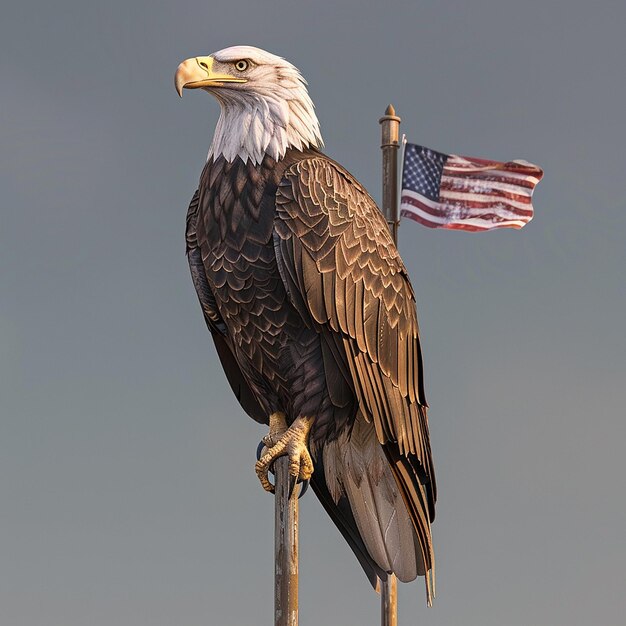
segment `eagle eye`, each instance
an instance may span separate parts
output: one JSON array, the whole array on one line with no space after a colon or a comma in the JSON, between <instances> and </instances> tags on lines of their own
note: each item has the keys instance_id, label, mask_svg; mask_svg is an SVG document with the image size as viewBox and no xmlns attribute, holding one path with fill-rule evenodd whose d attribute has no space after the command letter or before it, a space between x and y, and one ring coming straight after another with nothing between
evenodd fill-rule
<instances>
[{"instance_id":1,"label":"eagle eye","mask_svg":"<svg viewBox=\"0 0 626 626\"><path fill-rule=\"evenodd\" d=\"M240 60L235 63L235 67L238 71L242 72L249 68L249 63L245 60Z\"/></svg>"}]
</instances>

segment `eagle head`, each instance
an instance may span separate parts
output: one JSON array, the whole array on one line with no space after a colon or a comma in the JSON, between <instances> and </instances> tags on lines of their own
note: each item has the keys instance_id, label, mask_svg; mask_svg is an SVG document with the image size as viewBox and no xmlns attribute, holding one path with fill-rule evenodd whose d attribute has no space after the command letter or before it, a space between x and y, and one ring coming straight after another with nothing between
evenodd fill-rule
<instances>
[{"instance_id":1,"label":"eagle head","mask_svg":"<svg viewBox=\"0 0 626 626\"><path fill-rule=\"evenodd\" d=\"M250 160L254 163L260 163L266 154L278 161L290 147L301 151L309 147L321 147L323 143L313 104L308 94L305 80L297 68L283 58L252 46L233 46L206 56L187 59L180 64L175 75L175 87L181 97L184 89L202 89L212 94L219 101L221 112L208 156L215 158L223 155L226 160L231 161L238 157L245 161Z\"/></svg>"}]
</instances>

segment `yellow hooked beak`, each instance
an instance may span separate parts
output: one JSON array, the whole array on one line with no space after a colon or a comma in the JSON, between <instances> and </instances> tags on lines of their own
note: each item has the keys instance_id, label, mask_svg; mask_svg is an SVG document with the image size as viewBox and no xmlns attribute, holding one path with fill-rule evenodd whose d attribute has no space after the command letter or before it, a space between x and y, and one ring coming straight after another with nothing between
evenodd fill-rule
<instances>
[{"instance_id":1,"label":"yellow hooked beak","mask_svg":"<svg viewBox=\"0 0 626 626\"><path fill-rule=\"evenodd\" d=\"M187 59L180 64L175 75L175 85L177 93L182 97L183 88L192 89L207 87L218 87L222 86L226 83L244 83L248 81L243 78L237 78L230 75L217 73L212 71L214 59L210 56Z\"/></svg>"}]
</instances>

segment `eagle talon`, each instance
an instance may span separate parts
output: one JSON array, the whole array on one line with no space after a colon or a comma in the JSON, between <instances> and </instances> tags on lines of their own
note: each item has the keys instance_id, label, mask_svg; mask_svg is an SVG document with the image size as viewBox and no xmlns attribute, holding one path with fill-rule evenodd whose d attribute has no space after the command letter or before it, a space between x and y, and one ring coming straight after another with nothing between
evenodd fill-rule
<instances>
[{"instance_id":1,"label":"eagle talon","mask_svg":"<svg viewBox=\"0 0 626 626\"><path fill-rule=\"evenodd\" d=\"M300 491L298 495L298 499L302 498L307 491L311 480L306 480L298 479L296 484L301 484ZM264 441L263 440L258 443L256 454L257 461L259 461L263 455L263 451L267 449ZM275 493L275 486L270 482L268 477L268 483L271 489L265 489L271 493ZM273 462L268 469L268 473L274 475L273 466Z\"/></svg>"},{"instance_id":2,"label":"eagle talon","mask_svg":"<svg viewBox=\"0 0 626 626\"><path fill-rule=\"evenodd\" d=\"M292 489L297 481L307 481L313 473L313 462L306 446L313 419L311 418L298 417L294 422L274 444L271 448L267 449L267 444L264 439L263 443L268 451L260 457L255 466L255 470L264 489L273 493L274 487L269 480L268 474L274 461L281 456L289 456L289 475L294 479ZM270 432L270 438L274 433Z\"/></svg>"},{"instance_id":3,"label":"eagle talon","mask_svg":"<svg viewBox=\"0 0 626 626\"><path fill-rule=\"evenodd\" d=\"M302 498L306 492L308 488L310 483L310 479L308 479L303 481L299 481L297 482L301 482L302 486L301 485L300 491L298 495L298 499Z\"/></svg>"}]
</instances>

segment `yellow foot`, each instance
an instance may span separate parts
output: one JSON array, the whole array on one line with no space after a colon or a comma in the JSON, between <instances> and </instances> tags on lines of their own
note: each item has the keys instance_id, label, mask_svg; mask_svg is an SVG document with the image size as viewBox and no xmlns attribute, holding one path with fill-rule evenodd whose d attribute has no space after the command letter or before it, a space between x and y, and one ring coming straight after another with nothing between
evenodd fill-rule
<instances>
[{"instance_id":1,"label":"yellow foot","mask_svg":"<svg viewBox=\"0 0 626 626\"><path fill-rule=\"evenodd\" d=\"M287 422L284 413L276 412L271 414L269 420L269 432L262 440L265 447L269 449L273 447L287 430L288 428Z\"/></svg>"},{"instance_id":2,"label":"yellow foot","mask_svg":"<svg viewBox=\"0 0 626 626\"><path fill-rule=\"evenodd\" d=\"M269 468L274 461L281 456L289 456L289 474L296 479L308 480L313 472L313 463L307 448L308 437L313 421L311 417L299 417L293 423L283 434L276 439L271 427L271 417L270 421L270 433L264 440L265 445L269 448L256 464L255 469L263 488L267 491L274 492L274 488L268 478Z\"/></svg>"}]
</instances>

